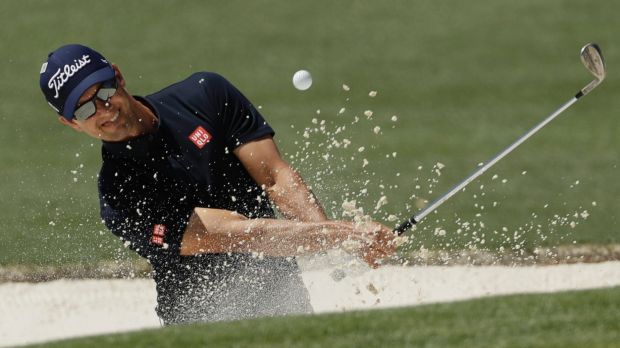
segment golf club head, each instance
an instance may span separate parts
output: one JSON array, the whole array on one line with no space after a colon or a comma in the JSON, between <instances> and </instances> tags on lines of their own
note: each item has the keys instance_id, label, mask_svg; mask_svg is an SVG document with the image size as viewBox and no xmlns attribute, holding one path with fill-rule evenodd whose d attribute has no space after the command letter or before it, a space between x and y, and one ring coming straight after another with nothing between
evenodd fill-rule
<instances>
[{"instance_id":1,"label":"golf club head","mask_svg":"<svg viewBox=\"0 0 620 348\"><path fill-rule=\"evenodd\" d=\"M600 47L594 43L588 43L581 50L580 56L583 64L596 78L596 79L592 81L575 95L577 99L589 93L603 81L606 75L606 69L604 59Z\"/></svg>"},{"instance_id":2,"label":"golf club head","mask_svg":"<svg viewBox=\"0 0 620 348\"><path fill-rule=\"evenodd\" d=\"M589 43L584 46L581 50L580 56L583 63L590 72L600 81L604 80L606 73L605 64L603 56L600 47L595 43Z\"/></svg>"}]
</instances>

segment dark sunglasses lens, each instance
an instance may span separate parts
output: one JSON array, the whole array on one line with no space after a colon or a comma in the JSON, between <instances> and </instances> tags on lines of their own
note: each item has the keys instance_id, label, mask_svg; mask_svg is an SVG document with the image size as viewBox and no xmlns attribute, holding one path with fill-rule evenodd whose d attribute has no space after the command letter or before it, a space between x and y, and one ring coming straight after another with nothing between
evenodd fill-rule
<instances>
[{"instance_id":1,"label":"dark sunglasses lens","mask_svg":"<svg viewBox=\"0 0 620 348\"><path fill-rule=\"evenodd\" d=\"M117 88L117 84L116 77L108 81L103 82L99 89L97 90L96 95L97 98L106 102L116 93ZM95 102L94 97L74 111L74 117L79 120L85 120L94 115L97 111Z\"/></svg>"},{"instance_id":2,"label":"dark sunglasses lens","mask_svg":"<svg viewBox=\"0 0 620 348\"><path fill-rule=\"evenodd\" d=\"M82 121L85 120L96 113L96 107L94 102L93 101L89 101L81 106L77 109L75 110L74 115L75 118Z\"/></svg>"},{"instance_id":3,"label":"dark sunglasses lens","mask_svg":"<svg viewBox=\"0 0 620 348\"><path fill-rule=\"evenodd\" d=\"M108 101L115 93L116 92L116 88L101 88L97 93L97 97L100 99L104 101Z\"/></svg>"}]
</instances>

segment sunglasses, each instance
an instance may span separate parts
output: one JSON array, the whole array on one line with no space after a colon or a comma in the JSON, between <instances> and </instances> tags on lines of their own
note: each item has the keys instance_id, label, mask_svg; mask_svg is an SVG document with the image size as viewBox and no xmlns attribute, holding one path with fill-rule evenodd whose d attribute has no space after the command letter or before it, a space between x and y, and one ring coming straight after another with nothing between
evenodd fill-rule
<instances>
[{"instance_id":1,"label":"sunglasses","mask_svg":"<svg viewBox=\"0 0 620 348\"><path fill-rule=\"evenodd\" d=\"M115 77L113 79L103 82L96 91L95 95L75 109L73 117L78 120L83 121L96 114L97 110L96 103L96 99L100 99L106 103L108 103L109 99L116 93L117 87L117 81Z\"/></svg>"}]
</instances>

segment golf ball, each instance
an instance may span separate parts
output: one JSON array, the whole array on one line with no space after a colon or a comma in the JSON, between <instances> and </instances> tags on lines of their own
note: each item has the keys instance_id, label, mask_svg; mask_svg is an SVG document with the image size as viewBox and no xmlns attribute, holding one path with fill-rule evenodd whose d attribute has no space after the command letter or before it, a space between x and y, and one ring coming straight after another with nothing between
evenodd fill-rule
<instances>
[{"instance_id":1,"label":"golf ball","mask_svg":"<svg viewBox=\"0 0 620 348\"><path fill-rule=\"evenodd\" d=\"M306 70L300 70L294 73L292 81L296 89L301 90L306 90L311 87L312 83L312 78L310 73Z\"/></svg>"}]
</instances>

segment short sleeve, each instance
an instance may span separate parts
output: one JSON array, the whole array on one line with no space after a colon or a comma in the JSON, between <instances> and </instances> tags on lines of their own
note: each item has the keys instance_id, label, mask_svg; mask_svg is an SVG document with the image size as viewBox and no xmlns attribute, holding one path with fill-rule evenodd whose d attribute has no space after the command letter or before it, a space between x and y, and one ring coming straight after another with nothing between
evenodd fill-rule
<instances>
[{"instance_id":1,"label":"short sleeve","mask_svg":"<svg viewBox=\"0 0 620 348\"><path fill-rule=\"evenodd\" d=\"M253 140L268 136L273 136L275 133L271 127L250 101L236 88L228 81L220 75L213 73L203 73L204 83L203 83L208 100L214 110L215 109L220 116L222 129L226 139L226 146L233 149L243 144Z\"/></svg>"}]
</instances>

